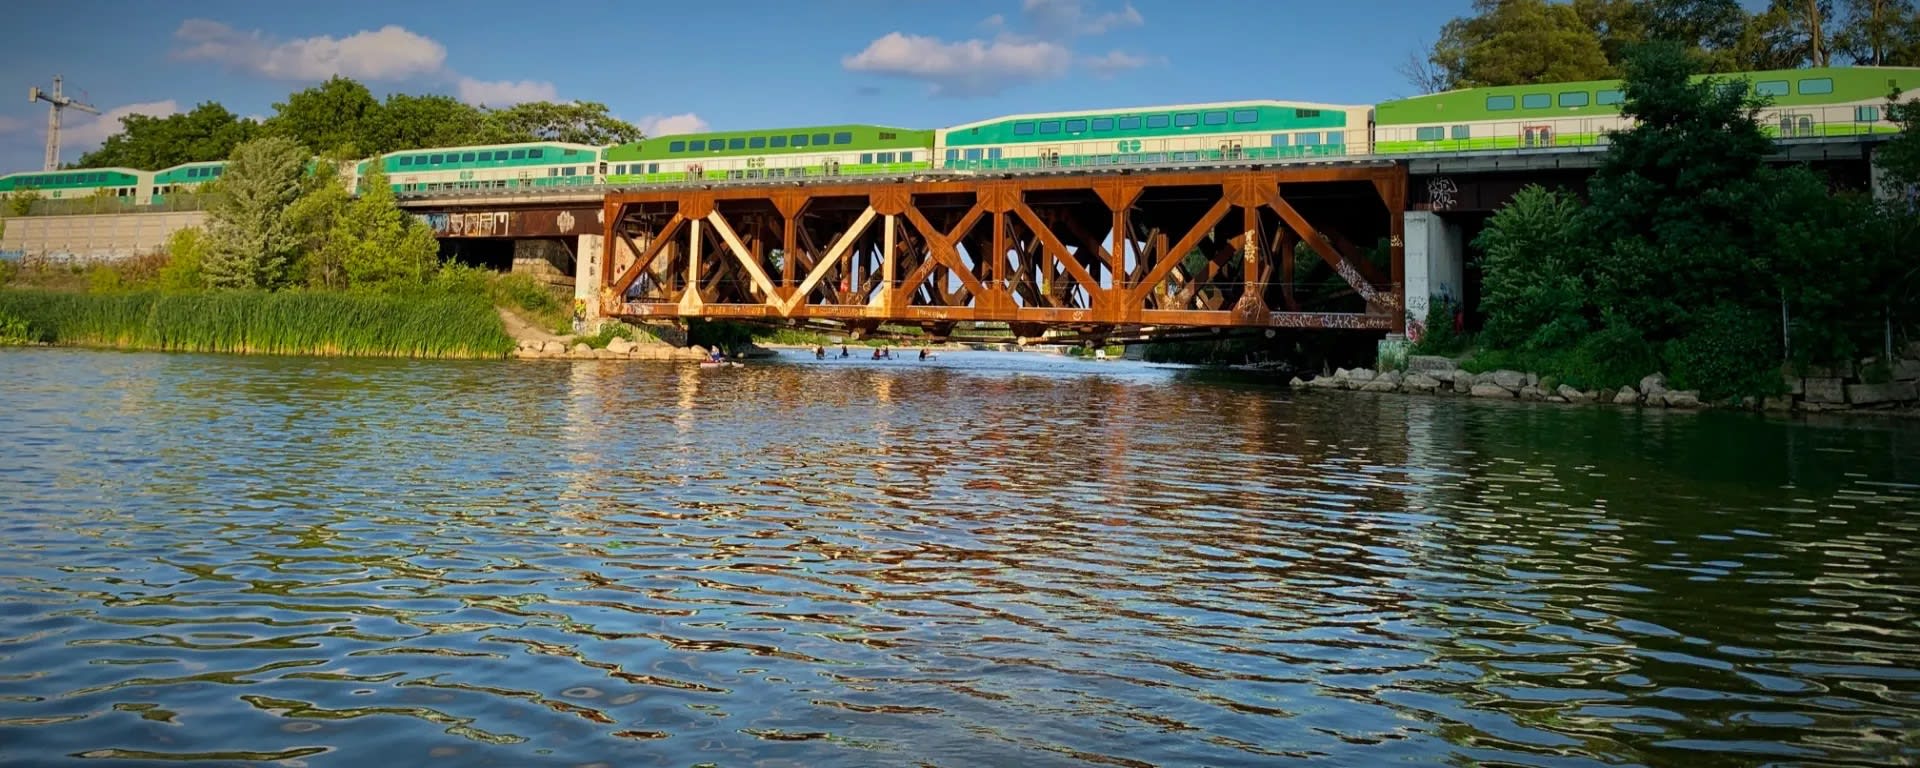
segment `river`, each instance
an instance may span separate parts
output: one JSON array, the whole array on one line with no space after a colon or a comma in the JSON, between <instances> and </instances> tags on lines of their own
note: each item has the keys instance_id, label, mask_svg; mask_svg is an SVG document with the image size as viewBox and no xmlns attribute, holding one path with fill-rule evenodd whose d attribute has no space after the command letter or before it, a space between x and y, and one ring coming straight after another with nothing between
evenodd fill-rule
<instances>
[{"instance_id":1,"label":"river","mask_svg":"<svg viewBox=\"0 0 1920 768\"><path fill-rule=\"evenodd\" d=\"M1299 392L1217 373L1023 353L948 353L932 361L815 360L800 352L734 369L626 362L413 362L0 349L0 764L22 764L806 766L1333 765L1913 765L1920 755L1920 431L1910 420L1775 418L1335 392Z\"/></svg>"}]
</instances>

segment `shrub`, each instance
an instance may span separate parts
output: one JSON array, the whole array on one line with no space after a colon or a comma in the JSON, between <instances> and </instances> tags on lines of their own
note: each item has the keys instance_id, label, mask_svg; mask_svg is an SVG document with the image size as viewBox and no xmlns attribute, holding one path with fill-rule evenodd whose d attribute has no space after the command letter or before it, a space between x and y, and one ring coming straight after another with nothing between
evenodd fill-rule
<instances>
[{"instance_id":1,"label":"shrub","mask_svg":"<svg viewBox=\"0 0 1920 768\"><path fill-rule=\"evenodd\" d=\"M1587 329L1583 314L1587 294L1579 272L1584 253L1580 240L1580 213L1571 197L1529 185L1489 220L1487 227L1473 243L1483 253L1484 295L1482 303L1487 313L1484 335L1488 344L1501 347L1527 346L1536 349L1567 348Z\"/></svg>"},{"instance_id":2,"label":"shrub","mask_svg":"<svg viewBox=\"0 0 1920 768\"><path fill-rule=\"evenodd\" d=\"M204 231L196 227L188 227L176 231L169 236L165 248L167 259L164 266L159 269L156 281L164 291L189 291L206 287L206 279L203 269L205 250Z\"/></svg>"},{"instance_id":3,"label":"shrub","mask_svg":"<svg viewBox=\"0 0 1920 768\"><path fill-rule=\"evenodd\" d=\"M1667 345L1666 356L1672 372L1672 384L1675 388L1699 390L1704 400L1722 401L1745 395L1777 395L1784 387L1777 360L1778 325L1765 314L1728 304L1720 304L1695 315L1689 332Z\"/></svg>"},{"instance_id":4,"label":"shrub","mask_svg":"<svg viewBox=\"0 0 1920 768\"><path fill-rule=\"evenodd\" d=\"M1410 353L1420 355L1454 355L1466 350L1470 338L1455 329L1454 318L1459 305L1444 296L1433 296L1430 302L1425 317L1421 319L1422 331L1420 337L1410 348Z\"/></svg>"}]
</instances>

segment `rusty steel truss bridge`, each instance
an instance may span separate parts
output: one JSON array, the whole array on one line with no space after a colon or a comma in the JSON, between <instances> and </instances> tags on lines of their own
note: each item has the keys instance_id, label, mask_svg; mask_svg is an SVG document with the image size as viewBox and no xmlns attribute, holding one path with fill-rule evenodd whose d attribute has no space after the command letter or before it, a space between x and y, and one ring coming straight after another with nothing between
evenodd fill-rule
<instances>
[{"instance_id":1,"label":"rusty steel truss bridge","mask_svg":"<svg viewBox=\"0 0 1920 768\"><path fill-rule=\"evenodd\" d=\"M620 191L604 197L602 251L589 267L597 277L600 314L642 323L705 318L796 325L843 331L849 336L884 335L883 327L916 326L938 340L963 327L1016 338L1139 339L1215 329L1340 329L1404 333L1403 226L1407 194L1407 168L1389 161L1272 168L930 179Z\"/></svg>"}]
</instances>

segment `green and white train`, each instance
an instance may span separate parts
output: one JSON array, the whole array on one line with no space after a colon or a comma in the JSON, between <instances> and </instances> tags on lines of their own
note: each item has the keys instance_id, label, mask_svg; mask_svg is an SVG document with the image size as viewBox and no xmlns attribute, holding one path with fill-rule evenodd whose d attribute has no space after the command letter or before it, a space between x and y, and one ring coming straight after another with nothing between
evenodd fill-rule
<instances>
[{"instance_id":1,"label":"green and white train","mask_svg":"<svg viewBox=\"0 0 1920 768\"><path fill-rule=\"evenodd\" d=\"M570 187L624 187L738 180L796 180L928 173L985 174L1205 165L1287 163L1431 153L1509 151L1604 144L1609 132L1628 127L1619 80L1464 89L1364 106L1266 100L1010 115L931 131L856 124L660 136L608 147L546 142L403 151L365 160L342 170L343 181L357 192L373 163L379 163L396 195L415 196ZM1920 89L1920 67L1831 67L1713 75L1724 80L1739 79L1772 103L1760 115L1768 132L1782 140L1889 133L1899 130L1884 112L1889 92ZM0 197L31 191L52 199L108 196L128 206L160 203L220 177L225 163L207 161L151 172L123 168L83 169L0 176Z\"/></svg>"}]
</instances>

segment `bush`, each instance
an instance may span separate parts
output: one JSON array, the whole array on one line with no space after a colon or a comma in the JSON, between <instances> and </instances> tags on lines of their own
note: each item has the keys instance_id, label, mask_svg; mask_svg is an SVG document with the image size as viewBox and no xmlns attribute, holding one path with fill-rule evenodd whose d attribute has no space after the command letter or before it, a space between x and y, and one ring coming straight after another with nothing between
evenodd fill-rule
<instances>
[{"instance_id":1,"label":"bush","mask_svg":"<svg viewBox=\"0 0 1920 768\"><path fill-rule=\"evenodd\" d=\"M1488 315L1483 336L1490 345L1500 347L1524 346L1538 350L1570 348L1588 328L1584 313L1587 295L1580 272L1586 253L1580 239L1580 212L1571 197L1529 185L1489 220L1487 227L1473 243L1483 253L1484 295L1482 303Z\"/></svg>"},{"instance_id":2,"label":"bush","mask_svg":"<svg viewBox=\"0 0 1920 768\"><path fill-rule=\"evenodd\" d=\"M0 345L16 345L34 343L40 341L27 321L9 313L0 312Z\"/></svg>"},{"instance_id":3,"label":"bush","mask_svg":"<svg viewBox=\"0 0 1920 768\"><path fill-rule=\"evenodd\" d=\"M1452 356L1467 349L1470 338L1456 330L1454 320L1458 305L1446 297L1434 296L1430 301L1425 317L1421 319L1421 333L1419 338L1409 349L1410 354Z\"/></svg>"},{"instance_id":4,"label":"bush","mask_svg":"<svg viewBox=\"0 0 1920 768\"><path fill-rule=\"evenodd\" d=\"M1743 395L1771 395L1780 393L1784 386L1779 370L1778 351L1779 327L1766 314L1722 303L1695 316L1689 332L1667 345L1666 356L1672 372L1673 388L1700 390L1703 400L1724 401Z\"/></svg>"},{"instance_id":5,"label":"bush","mask_svg":"<svg viewBox=\"0 0 1920 768\"><path fill-rule=\"evenodd\" d=\"M204 231L196 227L188 227L176 231L169 236L165 248L167 260L158 271L156 281L164 291L190 291L206 287L206 278L202 268L205 252Z\"/></svg>"}]
</instances>

